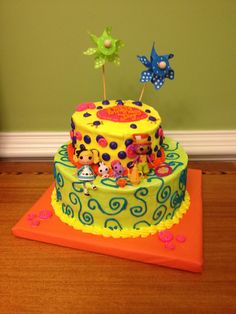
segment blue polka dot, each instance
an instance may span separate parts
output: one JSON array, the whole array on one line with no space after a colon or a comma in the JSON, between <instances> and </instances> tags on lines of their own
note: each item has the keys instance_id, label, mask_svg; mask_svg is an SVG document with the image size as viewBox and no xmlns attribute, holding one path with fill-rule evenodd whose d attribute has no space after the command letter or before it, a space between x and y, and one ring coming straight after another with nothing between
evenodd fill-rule
<instances>
[{"instance_id":1,"label":"blue polka dot","mask_svg":"<svg viewBox=\"0 0 236 314\"><path fill-rule=\"evenodd\" d=\"M101 122L97 120L98 121L94 121L93 124L93 125L97 126L101 124Z\"/></svg>"},{"instance_id":2,"label":"blue polka dot","mask_svg":"<svg viewBox=\"0 0 236 314\"><path fill-rule=\"evenodd\" d=\"M92 115L91 114L87 112L83 114L84 117L88 117Z\"/></svg>"},{"instance_id":3,"label":"blue polka dot","mask_svg":"<svg viewBox=\"0 0 236 314\"><path fill-rule=\"evenodd\" d=\"M154 151L157 152L158 151L158 147L157 144L154 148Z\"/></svg>"},{"instance_id":4,"label":"blue polka dot","mask_svg":"<svg viewBox=\"0 0 236 314\"><path fill-rule=\"evenodd\" d=\"M132 144L133 142L133 140L132 139L128 139L125 141L125 145L126 147Z\"/></svg>"},{"instance_id":5,"label":"blue polka dot","mask_svg":"<svg viewBox=\"0 0 236 314\"><path fill-rule=\"evenodd\" d=\"M151 121L156 121L156 118L153 116L149 116L148 120L149 119Z\"/></svg>"},{"instance_id":6,"label":"blue polka dot","mask_svg":"<svg viewBox=\"0 0 236 314\"><path fill-rule=\"evenodd\" d=\"M142 106L142 102L140 101L136 101L132 102L132 103L138 106Z\"/></svg>"},{"instance_id":7,"label":"blue polka dot","mask_svg":"<svg viewBox=\"0 0 236 314\"><path fill-rule=\"evenodd\" d=\"M157 157L161 157L162 155L161 150L158 150L157 155Z\"/></svg>"},{"instance_id":8,"label":"blue polka dot","mask_svg":"<svg viewBox=\"0 0 236 314\"><path fill-rule=\"evenodd\" d=\"M151 113L151 110L147 109L144 111L147 113Z\"/></svg>"},{"instance_id":9,"label":"blue polka dot","mask_svg":"<svg viewBox=\"0 0 236 314\"><path fill-rule=\"evenodd\" d=\"M75 145L76 143L76 137L74 135L72 138L72 144Z\"/></svg>"},{"instance_id":10,"label":"blue polka dot","mask_svg":"<svg viewBox=\"0 0 236 314\"><path fill-rule=\"evenodd\" d=\"M111 142L109 146L110 146L110 148L114 150L117 149L118 145L116 142Z\"/></svg>"},{"instance_id":11,"label":"blue polka dot","mask_svg":"<svg viewBox=\"0 0 236 314\"><path fill-rule=\"evenodd\" d=\"M104 153L103 155L102 153L102 159L106 161L109 161L110 159L110 155L108 153Z\"/></svg>"},{"instance_id":12,"label":"blue polka dot","mask_svg":"<svg viewBox=\"0 0 236 314\"><path fill-rule=\"evenodd\" d=\"M131 161L127 163L127 166L130 170L133 166L133 162Z\"/></svg>"},{"instance_id":13,"label":"blue polka dot","mask_svg":"<svg viewBox=\"0 0 236 314\"><path fill-rule=\"evenodd\" d=\"M148 136L148 141L151 141L151 136Z\"/></svg>"},{"instance_id":14,"label":"blue polka dot","mask_svg":"<svg viewBox=\"0 0 236 314\"><path fill-rule=\"evenodd\" d=\"M159 128L155 133L155 138L158 138L159 136Z\"/></svg>"},{"instance_id":15,"label":"blue polka dot","mask_svg":"<svg viewBox=\"0 0 236 314\"><path fill-rule=\"evenodd\" d=\"M137 125L135 124L130 124L130 127L134 129L138 128L137 127Z\"/></svg>"},{"instance_id":16,"label":"blue polka dot","mask_svg":"<svg viewBox=\"0 0 236 314\"><path fill-rule=\"evenodd\" d=\"M119 99L120 100L116 100L118 106L119 105L124 105L123 101Z\"/></svg>"},{"instance_id":17,"label":"blue polka dot","mask_svg":"<svg viewBox=\"0 0 236 314\"><path fill-rule=\"evenodd\" d=\"M91 138L87 135L85 135L84 137L84 141L87 145L88 144L91 142Z\"/></svg>"},{"instance_id":18,"label":"blue polka dot","mask_svg":"<svg viewBox=\"0 0 236 314\"><path fill-rule=\"evenodd\" d=\"M104 108L101 106L97 106L97 110L98 108L99 110Z\"/></svg>"},{"instance_id":19,"label":"blue polka dot","mask_svg":"<svg viewBox=\"0 0 236 314\"><path fill-rule=\"evenodd\" d=\"M103 100L102 103L104 105L109 105L111 103L107 100Z\"/></svg>"},{"instance_id":20,"label":"blue polka dot","mask_svg":"<svg viewBox=\"0 0 236 314\"><path fill-rule=\"evenodd\" d=\"M126 152L125 151L121 151L118 153L118 157L121 159L125 159L126 157Z\"/></svg>"}]
</instances>

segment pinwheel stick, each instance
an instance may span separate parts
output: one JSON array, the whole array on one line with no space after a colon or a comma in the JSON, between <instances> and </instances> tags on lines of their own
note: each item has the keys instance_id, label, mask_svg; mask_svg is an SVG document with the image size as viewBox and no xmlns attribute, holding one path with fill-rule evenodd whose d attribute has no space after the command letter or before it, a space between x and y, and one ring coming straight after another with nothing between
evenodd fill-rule
<instances>
[{"instance_id":1,"label":"pinwheel stick","mask_svg":"<svg viewBox=\"0 0 236 314\"><path fill-rule=\"evenodd\" d=\"M106 100L107 99L106 94L106 86L105 71L105 67L103 64L102 68L102 72L103 86L103 99Z\"/></svg>"},{"instance_id":2,"label":"pinwheel stick","mask_svg":"<svg viewBox=\"0 0 236 314\"><path fill-rule=\"evenodd\" d=\"M139 101L141 101L143 96L146 85L146 83L143 84L143 85L139 99Z\"/></svg>"}]
</instances>

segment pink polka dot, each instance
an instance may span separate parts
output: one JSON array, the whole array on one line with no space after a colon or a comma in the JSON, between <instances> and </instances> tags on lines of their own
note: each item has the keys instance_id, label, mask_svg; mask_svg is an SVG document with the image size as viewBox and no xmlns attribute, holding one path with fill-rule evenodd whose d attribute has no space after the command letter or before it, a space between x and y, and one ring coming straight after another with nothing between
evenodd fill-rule
<instances>
[{"instance_id":1,"label":"pink polka dot","mask_svg":"<svg viewBox=\"0 0 236 314\"><path fill-rule=\"evenodd\" d=\"M103 147L106 147L108 144L106 139L105 138L101 138L98 140L98 144Z\"/></svg>"},{"instance_id":2,"label":"pink polka dot","mask_svg":"<svg viewBox=\"0 0 236 314\"><path fill-rule=\"evenodd\" d=\"M171 250L175 249L175 244L174 246L173 242L166 242L165 244L165 248Z\"/></svg>"},{"instance_id":3,"label":"pink polka dot","mask_svg":"<svg viewBox=\"0 0 236 314\"><path fill-rule=\"evenodd\" d=\"M177 241L182 243L186 241L186 237L183 235L177 235L176 238Z\"/></svg>"},{"instance_id":4,"label":"pink polka dot","mask_svg":"<svg viewBox=\"0 0 236 314\"><path fill-rule=\"evenodd\" d=\"M169 242L173 239L173 235L170 231L166 230L162 230L164 231L160 231L158 234L159 239L163 242Z\"/></svg>"},{"instance_id":5,"label":"pink polka dot","mask_svg":"<svg viewBox=\"0 0 236 314\"><path fill-rule=\"evenodd\" d=\"M76 132L76 139L81 140L82 140L82 134L80 132Z\"/></svg>"},{"instance_id":6,"label":"pink polka dot","mask_svg":"<svg viewBox=\"0 0 236 314\"><path fill-rule=\"evenodd\" d=\"M44 220L45 219L49 219L52 215L52 211L45 209L43 211L42 209L39 213L39 219Z\"/></svg>"},{"instance_id":7,"label":"pink polka dot","mask_svg":"<svg viewBox=\"0 0 236 314\"><path fill-rule=\"evenodd\" d=\"M70 131L70 138L72 139L74 135L74 132L72 131Z\"/></svg>"},{"instance_id":8,"label":"pink polka dot","mask_svg":"<svg viewBox=\"0 0 236 314\"><path fill-rule=\"evenodd\" d=\"M29 220L34 220L32 219L36 218L36 214L34 213L29 213L27 216L28 221Z\"/></svg>"},{"instance_id":9,"label":"pink polka dot","mask_svg":"<svg viewBox=\"0 0 236 314\"><path fill-rule=\"evenodd\" d=\"M38 227L40 225L40 221L36 219L34 220L32 220L31 223L31 227Z\"/></svg>"}]
</instances>

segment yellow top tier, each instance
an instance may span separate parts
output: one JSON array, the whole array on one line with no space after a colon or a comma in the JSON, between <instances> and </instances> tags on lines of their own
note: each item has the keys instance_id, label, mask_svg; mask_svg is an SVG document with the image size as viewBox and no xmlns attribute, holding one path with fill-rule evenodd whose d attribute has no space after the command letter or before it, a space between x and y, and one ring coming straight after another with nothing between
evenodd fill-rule
<instances>
[{"instance_id":1,"label":"yellow top tier","mask_svg":"<svg viewBox=\"0 0 236 314\"><path fill-rule=\"evenodd\" d=\"M88 103L84 103L77 106L76 111L72 116L72 125L71 138L75 149L79 149L81 144L85 145L86 149L97 149L100 154L101 160L110 164L112 160L119 159L124 166L127 166L127 163L132 160L126 156L126 148L132 141L134 134L144 134L148 135L149 139L152 143L152 151L156 153L160 152L160 134L157 133L160 129L161 119L157 111L152 107L138 101L126 100L107 100L102 102ZM158 132L162 134L162 130Z\"/></svg>"},{"instance_id":2,"label":"yellow top tier","mask_svg":"<svg viewBox=\"0 0 236 314\"><path fill-rule=\"evenodd\" d=\"M129 100L122 101L124 105L119 105L119 102L110 99L109 104L106 105L101 102L87 103L88 107L86 109L86 104L81 104L81 111L76 111L72 117L76 127L83 126L83 129L89 132L100 134L101 132L105 135L123 138L136 133L152 133L161 124L161 119L157 111L153 108L140 102L136 102ZM89 108L89 104L92 108Z\"/></svg>"}]
</instances>

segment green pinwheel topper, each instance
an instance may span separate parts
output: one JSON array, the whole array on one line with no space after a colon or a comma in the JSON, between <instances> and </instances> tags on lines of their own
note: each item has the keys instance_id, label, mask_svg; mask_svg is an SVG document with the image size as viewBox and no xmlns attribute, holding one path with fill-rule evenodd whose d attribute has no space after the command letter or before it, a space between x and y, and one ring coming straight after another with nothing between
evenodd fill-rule
<instances>
[{"instance_id":1,"label":"green pinwheel topper","mask_svg":"<svg viewBox=\"0 0 236 314\"><path fill-rule=\"evenodd\" d=\"M95 35L90 33L90 37L96 46L95 48L89 48L83 53L86 55L94 55L95 57L95 67L96 69L102 67L108 60L108 62L112 62L117 65L121 64L120 63L120 59L118 54L118 50L122 47L124 46L124 45L121 40L116 39L111 36L111 27L107 27L99 38Z\"/></svg>"},{"instance_id":2,"label":"green pinwheel topper","mask_svg":"<svg viewBox=\"0 0 236 314\"><path fill-rule=\"evenodd\" d=\"M124 46L123 42L120 40L116 39L111 36L111 27L106 27L101 36L99 37L93 34L89 33L89 35L96 47L92 48L88 48L84 53L86 55L92 56L93 55L95 59L95 63L94 65L95 69L102 68L103 82L104 100L106 100L106 92L105 69L105 63L107 62L111 62L115 64L115 65L119 65L120 63L120 58L118 54L119 49Z\"/></svg>"}]
</instances>

